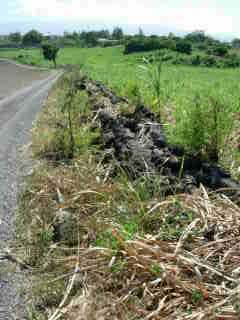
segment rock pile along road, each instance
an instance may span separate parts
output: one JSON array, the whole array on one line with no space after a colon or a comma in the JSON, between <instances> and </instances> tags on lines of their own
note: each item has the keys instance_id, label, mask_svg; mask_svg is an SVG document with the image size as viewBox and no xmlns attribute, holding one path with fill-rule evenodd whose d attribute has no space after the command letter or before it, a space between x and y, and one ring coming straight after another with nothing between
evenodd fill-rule
<instances>
[{"instance_id":1,"label":"rock pile along road","mask_svg":"<svg viewBox=\"0 0 240 320\"><path fill-rule=\"evenodd\" d=\"M19 183L20 179L30 168L30 162L23 157L21 153L22 147L30 141L30 131L34 120L37 114L41 109L53 84L61 74L61 71L55 71L39 70L35 68L19 65L7 60L0 60L0 320L20 319L23 320L25 313L23 299L21 292L22 273L18 270L14 270L13 266L4 257L3 251L8 247L10 241L14 240L14 219L17 206L17 194L19 191Z\"/></svg>"}]
</instances>

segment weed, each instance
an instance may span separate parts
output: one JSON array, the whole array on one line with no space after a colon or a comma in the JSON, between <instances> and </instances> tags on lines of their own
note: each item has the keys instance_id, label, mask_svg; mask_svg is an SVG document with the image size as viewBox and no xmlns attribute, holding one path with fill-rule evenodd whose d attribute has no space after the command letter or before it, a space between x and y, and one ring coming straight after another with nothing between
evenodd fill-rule
<instances>
[{"instance_id":1,"label":"weed","mask_svg":"<svg viewBox=\"0 0 240 320\"><path fill-rule=\"evenodd\" d=\"M181 212L174 211L177 209L175 209L170 213L164 216L163 218L163 222L160 228L160 231L158 235L159 238L165 240L178 240L181 236L187 225L191 223L193 220L193 215L191 212L187 212L179 211Z\"/></svg>"},{"instance_id":2,"label":"weed","mask_svg":"<svg viewBox=\"0 0 240 320\"><path fill-rule=\"evenodd\" d=\"M117 238L113 233L113 230L109 228L101 232L97 237L96 242L95 240L95 245L99 247L109 248L113 250L114 251L118 251L119 249L119 242Z\"/></svg>"},{"instance_id":3,"label":"weed","mask_svg":"<svg viewBox=\"0 0 240 320\"><path fill-rule=\"evenodd\" d=\"M199 291L197 290L193 290L192 293L191 297L191 301L193 305L196 305L200 303L204 300L203 294Z\"/></svg>"},{"instance_id":4,"label":"weed","mask_svg":"<svg viewBox=\"0 0 240 320\"><path fill-rule=\"evenodd\" d=\"M143 103L143 99L141 90L138 84L134 81L128 81L126 87L126 94L131 100L135 105L139 105L139 104Z\"/></svg>"},{"instance_id":5,"label":"weed","mask_svg":"<svg viewBox=\"0 0 240 320\"><path fill-rule=\"evenodd\" d=\"M163 271L160 265L158 264L153 264L152 266L151 264L150 271L151 273L156 276L159 276Z\"/></svg>"},{"instance_id":6,"label":"weed","mask_svg":"<svg viewBox=\"0 0 240 320\"><path fill-rule=\"evenodd\" d=\"M149 86L152 90L154 94L155 100L157 101L153 103L156 104L158 108L157 113L160 114L161 106L161 96L162 90L161 86L162 74L162 63L161 59L157 60L158 61L155 60L152 62L145 58L144 61L145 65L140 65L139 68L145 72L148 80L149 82Z\"/></svg>"},{"instance_id":7,"label":"weed","mask_svg":"<svg viewBox=\"0 0 240 320\"><path fill-rule=\"evenodd\" d=\"M118 273L122 272L126 266L126 262L121 260L120 260L116 262L111 266L111 272L115 274Z\"/></svg>"},{"instance_id":8,"label":"weed","mask_svg":"<svg viewBox=\"0 0 240 320\"><path fill-rule=\"evenodd\" d=\"M233 120L232 115L231 107L226 105L218 99L210 95L202 97L199 93L195 95L190 107L177 110L176 115L176 125L170 128L170 135L174 136L172 140L179 144L183 145L190 152L212 161L218 162L223 155L224 151L226 148L226 142L232 131Z\"/></svg>"}]
</instances>

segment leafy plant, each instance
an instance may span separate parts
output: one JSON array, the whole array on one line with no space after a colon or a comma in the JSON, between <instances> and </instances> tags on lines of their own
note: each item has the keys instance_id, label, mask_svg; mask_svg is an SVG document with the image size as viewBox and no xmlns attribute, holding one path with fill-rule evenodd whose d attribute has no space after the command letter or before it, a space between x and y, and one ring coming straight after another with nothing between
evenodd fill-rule
<instances>
[{"instance_id":1,"label":"leafy plant","mask_svg":"<svg viewBox=\"0 0 240 320\"><path fill-rule=\"evenodd\" d=\"M155 275L157 276L161 274L163 270L162 269L160 265L156 263L154 264L152 264L150 268L150 272Z\"/></svg>"},{"instance_id":2,"label":"leafy plant","mask_svg":"<svg viewBox=\"0 0 240 320\"><path fill-rule=\"evenodd\" d=\"M156 98L156 103L158 107L158 113L160 113L161 107L161 96L162 90L161 86L162 66L162 60L158 58L157 62L155 58L151 64L147 58L144 58L144 65L140 65L139 67L145 74L149 82L149 86L152 90L154 94L155 100Z\"/></svg>"},{"instance_id":3,"label":"leafy plant","mask_svg":"<svg viewBox=\"0 0 240 320\"><path fill-rule=\"evenodd\" d=\"M57 63L56 65L56 60L59 49L55 44L51 43L45 43L42 45L43 55L46 60L53 61L53 62L56 69Z\"/></svg>"},{"instance_id":4,"label":"leafy plant","mask_svg":"<svg viewBox=\"0 0 240 320\"><path fill-rule=\"evenodd\" d=\"M194 304L195 305L201 303L199 302L203 301L204 298L202 293L198 290L194 290L193 289L191 298L192 304Z\"/></svg>"},{"instance_id":5,"label":"leafy plant","mask_svg":"<svg viewBox=\"0 0 240 320\"><path fill-rule=\"evenodd\" d=\"M170 135L174 135L173 139L177 143L184 145L189 152L196 154L213 161L218 162L224 152L227 139L232 131L233 122L232 111L232 107L225 103L224 99L210 94L204 97L199 94L196 94L191 104L186 106L185 108L178 109L176 113L176 126L170 130Z\"/></svg>"}]
</instances>

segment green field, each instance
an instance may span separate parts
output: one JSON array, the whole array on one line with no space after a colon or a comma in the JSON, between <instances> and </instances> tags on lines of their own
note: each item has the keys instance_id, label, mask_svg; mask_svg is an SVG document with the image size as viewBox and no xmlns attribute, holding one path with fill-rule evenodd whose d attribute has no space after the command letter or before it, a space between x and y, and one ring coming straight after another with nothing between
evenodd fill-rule
<instances>
[{"instance_id":1,"label":"green field","mask_svg":"<svg viewBox=\"0 0 240 320\"><path fill-rule=\"evenodd\" d=\"M197 67L164 65L163 69L162 80L162 94L163 102L170 101L175 105L188 103L195 94L220 95L224 98L226 103L234 104L235 106L239 104L240 90L240 85L239 80L240 70L236 69L221 69ZM147 84L143 74L140 71L139 66L142 60L143 54L124 55L122 46L113 48L69 48L61 49L58 59L58 64L74 64L82 66L89 71L92 77L103 81L123 94L128 93L127 90L132 85L129 83L137 83L143 91L145 98L149 96L149 89L146 95ZM27 64L38 65L46 67L52 66L50 62L44 61L40 50L35 49L33 50L0 50L0 57L11 58Z\"/></svg>"},{"instance_id":2,"label":"green field","mask_svg":"<svg viewBox=\"0 0 240 320\"><path fill-rule=\"evenodd\" d=\"M232 69L223 69L200 67L196 67L177 65L171 65L166 63L162 65L161 82L161 108L166 109L167 113L171 113L171 117L175 119L174 125L170 126L171 130L169 135L174 143L180 143L186 146L191 146L195 137L189 140L189 136L193 133L186 130L190 122L192 127L192 119L189 119L189 114L192 114L192 109L196 110L196 96L203 111L210 110L211 106L216 104L221 107L222 118L226 118L231 114L238 114L240 111L240 81L239 83L240 71L238 68ZM123 47L113 47L111 48L69 48L61 49L59 53L58 60L58 65L69 64L74 64L78 65L89 75L93 78L102 81L120 94L136 99L136 95L140 96L144 103L156 110L156 99L148 77L141 69L140 66L143 62L143 54L139 54L123 55ZM43 60L40 49L32 50L13 50L9 51L5 50L0 51L0 57L5 57L14 59L20 62L35 65L51 67L51 64ZM221 138L221 143L226 144L225 137ZM209 118L206 113L203 118ZM233 126L239 125L234 123Z\"/></svg>"}]
</instances>

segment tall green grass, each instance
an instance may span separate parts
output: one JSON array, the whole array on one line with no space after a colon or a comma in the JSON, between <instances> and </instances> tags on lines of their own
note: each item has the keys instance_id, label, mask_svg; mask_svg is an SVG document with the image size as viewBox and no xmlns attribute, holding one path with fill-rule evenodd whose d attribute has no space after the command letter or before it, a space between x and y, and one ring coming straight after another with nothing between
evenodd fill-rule
<instances>
[{"instance_id":1,"label":"tall green grass","mask_svg":"<svg viewBox=\"0 0 240 320\"><path fill-rule=\"evenodd\" d=\"M234 122L235 117L240 111L240 84L239 79L240 73L240 69L223 69L183 66L175 66L164 63L161 69L161 76L157 85L159 89L157 96L158 104L168 107L174 120L168 128L170 142L183 144L186 147L194 151L201 148L206 149L214 142L218 152L222 153L226 138L229 134L232 125L234 127L240 124ZM139 54L123 55L123 47L114 47L112 48L65 48L60 50L58 58L58 64L73 64L78 65L92 78L102 81L122 95L129 95L130 91L137 101L141 100L148 106L153 107L156 102L156 88L152 85L147 73L144 77L139 71L139 67L143 62L143 58L149 54ZM50 64L43 59L40 48L32 50L0 50L0 57L6 57L15 59L21 62L30 64L50 67ZM214 116L217 106L221 106L218 118L214 123ZM215 127L218 121L218 128ZM198 102L195 101L198 96Z\"/></svg>"}]
</instances>

